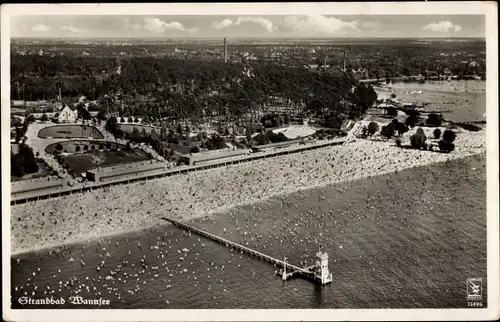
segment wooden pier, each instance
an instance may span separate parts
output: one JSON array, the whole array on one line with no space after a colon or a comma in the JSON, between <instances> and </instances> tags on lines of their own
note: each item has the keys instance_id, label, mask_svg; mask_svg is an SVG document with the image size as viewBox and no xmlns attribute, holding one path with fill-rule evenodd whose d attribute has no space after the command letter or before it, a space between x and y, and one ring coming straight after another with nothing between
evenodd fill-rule
<instances>
[{"instance_id":1,"label":"wooden pier","mask_svg":"<svg viewBox=\"0 0 500 322\"><path fill-rule=\"evenodd\" d=\"M226 246L245 253L250 256L270 263L282 268L278 273L278 274L282 276L284 280L298 275L322 284L326 284L331 282L331 274L328 272L327 263L319 262L315 265L303 268L286 262L286 259L282 260L278 259L242 245L207 232L200 229L175 220L170 218L162 217L162 219L190 232L194 233ZM327 271L322 274L320 273L322 268ZM319 252L318 254L326 255L326 261L327 259L327 254Z\"/></svg>"}]
</instances>

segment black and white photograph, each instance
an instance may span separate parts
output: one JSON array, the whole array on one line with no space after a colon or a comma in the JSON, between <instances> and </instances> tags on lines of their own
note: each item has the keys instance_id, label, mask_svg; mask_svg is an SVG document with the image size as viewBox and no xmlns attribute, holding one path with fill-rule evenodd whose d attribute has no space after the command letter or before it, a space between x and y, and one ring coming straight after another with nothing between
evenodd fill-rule
<instances>
[{"instance_id":1,"label":"black and white photograph","mask_svg":"<svg viewBox=\"0 0 500 322\"><path fill-rule=\"evenodd\" d=\"M168 4L2 5L2 126L3 316L8 321L85 320L250 320L382 319L382 312L393 319L499 319L498 120L497 3L387 3L310 3Z\"/></svg>"}]
</instances>

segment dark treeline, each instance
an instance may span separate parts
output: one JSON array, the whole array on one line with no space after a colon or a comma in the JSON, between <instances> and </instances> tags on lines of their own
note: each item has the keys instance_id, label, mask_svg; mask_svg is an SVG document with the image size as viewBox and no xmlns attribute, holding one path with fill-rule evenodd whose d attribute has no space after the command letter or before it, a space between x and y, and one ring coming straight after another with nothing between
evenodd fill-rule
<instances>
[{"instance_id":1,"label":"dark treeline","mask_svg":"<svg viewBox=\"0 0 500 322\"><path fill-rule=\"evenodd\" d=\"M165 57L137 57L120 60L121 71L117 74L118 66L116 59L92 57L67 57L63 56L45 57L34 55L13 55L12 60L12 99L23 97L28 100L55 99L61 90L62 97L74 97L84 95L91 100L98 100L98 105L126 116L131 115L148 116L154 118L199 118L224 115L238 118L245 114L256 110L276 97L284 105L307 106L323 117L329 111L347 107L342 102L349 101L357 106L367 100L359 97L359 90L354 92L350 91L357 82L353 77L340 71L313 71L300 67L287 67L263 61L250 64L236 63L225 64L219 61L188 60Z\"/></svg>"}]
</instances>

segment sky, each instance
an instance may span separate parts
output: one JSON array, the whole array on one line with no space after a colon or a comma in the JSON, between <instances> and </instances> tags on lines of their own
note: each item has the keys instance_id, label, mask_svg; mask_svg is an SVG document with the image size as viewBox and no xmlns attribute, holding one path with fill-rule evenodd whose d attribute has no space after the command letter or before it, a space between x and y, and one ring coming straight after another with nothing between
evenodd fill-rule
<instances>
[{"instance_id":1,"label":"sky","mask_svg":"<svg viewBox=\"0 0 500 322\"><path fill-rule=\"evenodd\" d=\"M11 16L11 37L50 38L105 38L120 37L143 38L183 38L227 37L240 38L292 38L355 37L366 38L377 37L388 38L392 37L413 38L448 37L485 37L485 17L481 15L314 15L254 15L250 16L238 15L217 16L213 15L154 16L120 15L59 15L55 16L40 15L36 16Z\"/></svg>"}]
</instances>

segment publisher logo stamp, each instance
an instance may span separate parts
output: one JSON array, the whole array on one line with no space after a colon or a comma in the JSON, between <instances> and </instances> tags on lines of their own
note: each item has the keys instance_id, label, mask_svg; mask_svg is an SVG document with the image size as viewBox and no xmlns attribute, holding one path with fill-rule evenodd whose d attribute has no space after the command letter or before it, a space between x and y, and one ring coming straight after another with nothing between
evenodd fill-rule
<instances>
[{"instance_id":1,"label":"publisher logo stamp","mask_svg":"<svg viewBox=\"0 0 500 322\"><path fill-rule=\"evenodd\" d=\"M482 278L468 278L467 281L467 300L470 301L482 301Z\"/></svg>"}]
</instances>

